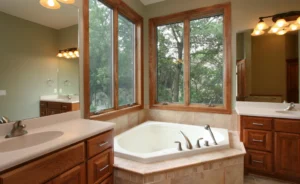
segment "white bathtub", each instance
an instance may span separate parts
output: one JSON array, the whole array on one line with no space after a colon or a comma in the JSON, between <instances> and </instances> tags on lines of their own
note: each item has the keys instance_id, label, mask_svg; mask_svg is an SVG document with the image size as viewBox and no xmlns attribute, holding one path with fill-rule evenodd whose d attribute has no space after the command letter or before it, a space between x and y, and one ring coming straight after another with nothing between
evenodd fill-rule
<instances>
[{"instance_id":1,"label":"white bathtub","mask_svg":"<svg viewBox=\"0 0 300 184\"><path fill-rule=\"evenodd\" d=\"M148 163L157 162L165 160L178 158L198 154L205 152L209 152L227 148L229 148L228 130L224 129L216 128L211 128L216 140L219 145L214 145L213 139L211 137L207 129L206 131L203 126L183 125L184 124L169 123L150 121L148 121L125 132L119 135L114 138L114 146L115 156L143 163ZM190 140L193 146L193 150L188 150L186 147L186 142L184 138L180 133L182 130ZM204 138L201 142L201 148L196 148L197 139L201 137ZM180 141L182 144L183 151L178 151L178 144L173 143L176 141ZM209 140L209 146L204 146L204 140Z\"/></svg>"}]
</instances>

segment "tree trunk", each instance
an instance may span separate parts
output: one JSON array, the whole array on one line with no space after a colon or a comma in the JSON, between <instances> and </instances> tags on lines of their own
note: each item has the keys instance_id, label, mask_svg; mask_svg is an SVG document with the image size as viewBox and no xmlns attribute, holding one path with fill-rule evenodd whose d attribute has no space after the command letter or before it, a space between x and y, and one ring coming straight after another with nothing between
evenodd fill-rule
<instances>
[{"instance_id":1,"label":"tree trunk","mask_svg":"<svg viewBox=\"0 0 300 184\"><path fill-rule=\"evenodd\" d=\"M182 68L182 63L177 63L177 66L175 68L174 85L174 91L173 102L179 102L179 90L180 80L180 76ZM178 53L178 60L183 60L183 42L179 42L177 43Z\"/></svg>"}]
</instances>

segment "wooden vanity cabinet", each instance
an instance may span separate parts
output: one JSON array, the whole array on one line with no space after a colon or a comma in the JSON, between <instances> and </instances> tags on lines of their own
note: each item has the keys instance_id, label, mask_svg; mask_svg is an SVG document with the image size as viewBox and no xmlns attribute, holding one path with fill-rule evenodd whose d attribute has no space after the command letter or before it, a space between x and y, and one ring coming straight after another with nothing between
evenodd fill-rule
<instances>
[{"instance_id":1,"label":"wooden vanity cabinet","mask_svg":"<svg viewBox=\"0 0 300 184\"><path fill-rule=\"evenodd\" d=\"M113 165L114 161L113 146L113 131L111 130L83 141L72 146L67 147L43 157L25 164L15 169L0 173L0 184L15 184L19 183L26 184L99 184L113 184ZM93 154L86 154L91 152L89 151L85 151L91 149L91 145L94 151Z\"/></svg>"},{"instance_id":2,"label":"wooden vanity cabinet","mask_svg":"<svg viewBox=\"0 0 300 184\"><path fill-rule=\"evenodd\" d=\"M80 107L79 103L66 103L56 102L40 101L40 117L52 115L59 114L72 111L76 111L79 110Z\"/></svg>"},{"instance_id":3,"label":"wooden vanity cabinet","mask_svg":"<svg viewBox=\"0 0 300 184\"><path fill-rule=\"evenodd\" d=\"M246 148L247 153L245 157L245 171L257 174L260 174L287 180L296 181L299 183L300 179L300 120L255 117L245 116L240 116L241 124L240 129L241 137L241 141L243 141Z\"/></svg>"}]
</instances>

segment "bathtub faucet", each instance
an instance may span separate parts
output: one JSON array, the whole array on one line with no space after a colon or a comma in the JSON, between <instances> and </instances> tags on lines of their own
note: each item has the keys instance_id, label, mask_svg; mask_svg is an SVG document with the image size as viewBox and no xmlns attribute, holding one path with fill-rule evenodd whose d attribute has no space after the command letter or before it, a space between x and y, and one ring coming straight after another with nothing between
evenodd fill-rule
<instances>
[{"instance_id":1,"label":"bathtub faucet","mask_svg":"<svg viewBox=\"0 0 300 184\"><path fill-rule=\"evenodd\" d=\"M213 140L215 145L218 145L212 131L210 127L210 125L205 125L204 128L209 131L211 136Z\"/></svg>"},{"instance_id":2,"label":"bathtub faucet","mask_svg":"<svg viewBox=\"0 0 300 184\"><path fill-rule=\"evenodd\" d=\"M181 131L179 132L182 134L186 141L186 145L187 149L191 149L189 150L193 149L193 147L188 137Z\"/></svg>"}]
</instances>

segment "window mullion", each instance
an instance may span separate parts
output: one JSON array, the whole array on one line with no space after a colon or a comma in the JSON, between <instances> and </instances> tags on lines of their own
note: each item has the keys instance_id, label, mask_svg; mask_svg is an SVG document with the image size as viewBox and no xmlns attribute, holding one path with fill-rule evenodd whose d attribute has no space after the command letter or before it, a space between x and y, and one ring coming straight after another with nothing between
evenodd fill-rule
<instances>
[{"instance_id":1,"label":"window mullion","mask_svg":"<svg viewBox=\"0 0 300 184\"><path fill-rule=\"evenodd\" d=\"M186 106L188 106L190 103L190 21L187 17L184 21L184 101Z\"/></svg>"},{"instance_id":2,"label":"window mullion","mask_svg":"<svg viewBox=\"0 0 300 184\"><path fill-rule=\"evenodd\" d=\"M118 96L119 89L118 84L118 9L116 8L114 8L113 13L113 49L113 69L114 85L113 83L114 89L114 109L117 110L119 109Z\"/></svg>"}]
</instances>

